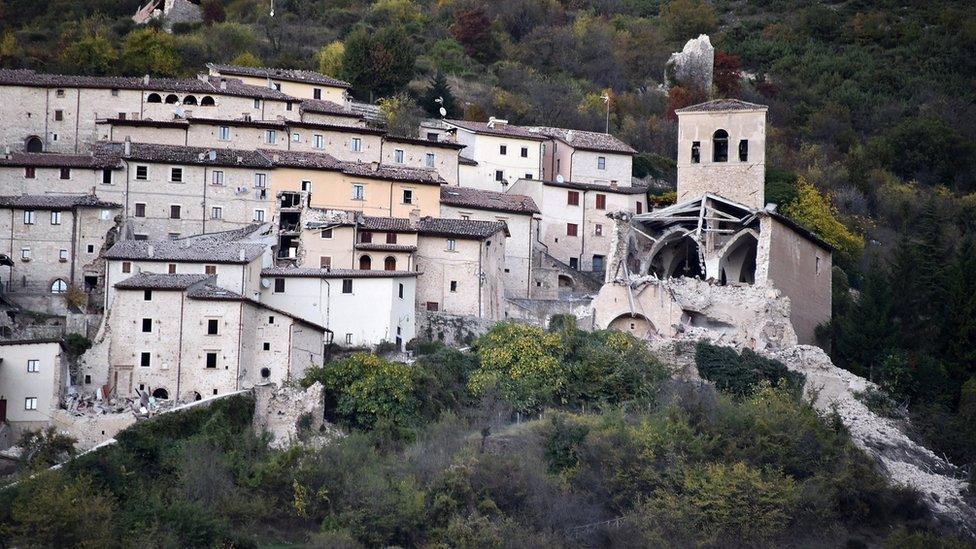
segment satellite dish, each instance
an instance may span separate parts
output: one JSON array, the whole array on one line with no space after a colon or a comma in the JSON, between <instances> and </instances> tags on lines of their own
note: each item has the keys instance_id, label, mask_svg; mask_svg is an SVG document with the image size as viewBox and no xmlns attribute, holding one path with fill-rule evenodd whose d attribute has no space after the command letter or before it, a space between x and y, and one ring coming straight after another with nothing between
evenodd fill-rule
<instances>
[{"instance_id":1,"label":"satellite dish","mask_svg":"<svg viewBox=\"0 0 976 549\"><path fill-rule=\"evenodd\" d=\"M558 173L555 179L557 183L563 183L564 181L564 179L562 175Z\"/></svg>"},{"instance_id":2,"label":"satellite dish","mask_svg":"<svg viewBox=\"0 0 976 549\"><path fill-rule=\"evenodd\" d=\"M270 280L266 278L262 278L260 282L260 284L262 288L267 289L271 287L271 282Z\"/></svg>"},{"instance_id":3,"label":"satellite dish","mask_svg":"<svg viewBox=\"0 0 976 549\"><path fill-rule=\"evenodd\" d=\"M447 115L447 111L444 107L440 107L439 110L440 115L443 117L444 117Z\"/></svg>"},{"instance_id":4,"label":"satellite dish","mask_svg":"<svg viewBox=\"0 0 976 549\"><path fill-rule=\"evenodd\" d=\"M274 17L274 0L271 0L271 6L270 13L270 17Z\"/></svg>"}]
</instances>

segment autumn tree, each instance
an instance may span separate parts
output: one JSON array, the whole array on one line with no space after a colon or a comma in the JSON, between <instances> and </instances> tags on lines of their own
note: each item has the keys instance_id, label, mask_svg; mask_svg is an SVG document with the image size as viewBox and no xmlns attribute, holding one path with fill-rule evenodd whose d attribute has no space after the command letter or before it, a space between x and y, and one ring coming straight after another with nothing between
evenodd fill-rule
<instances>
[{"instance_id":1,"label":"autumn tree","mask_svg":"<svg viewBox=\"0 0 976 549\"><path fill-rule=\"evenodd\" d=\"M701 34L708 34L717 29L719 21L714 9L707 0L673 0L661 7L660 16L671 39L677 41L684 41L696 37Z\"/></svg>"},{"instance_id":2,"label":"autumn tree","mask_svg":"<svg viewBox=\"0 0 976 549\"><path fill-rule=\"evenodd\" d=\"M384 116L388 133L395 136L410 137L416 137L423 112L416 102L404 93L400 93L389 97L382 98L377 102Z\"/></svg>"},{"instance_id":3,"label":"autumn tree","mask_svg":"<svg viewBox=\"0 0 976 549\"><path fill-rule=\"evenodd\" d=\"M336 76L342 73L342 65L345 49L343 42L337 40L325 45L318 53L318 66L321 73L332 76Z\"/></svg>"},{"instance_id":4,"label":"autumn tree","mask_svg":"<svg viewBox=\"0 0 976 549\"><path fill-rule=\"evenodd\" d=\"M719 95L723 97L738 97L741 91L741 60L736 56L727 53L721 50L715 50L714 54L713 77L713 83Z\"/></svg>"},{"instance_id":5,"label":"autumn tree","mask_svg":"<svg viewBox=\"0 0 976 549\"><path fill-rule=\"evenodd\" d=\"M454 22L450 29L455 39L462 45L469 56L482 63L489 63L497 59L499 52L499 47L491 31L491 22L483 9L479 8L455 11Z\"/></svg>"},{"instance_id":6,"label":"autumn tree","mask_svg":"<svg viewBox=\"0 0 976 549\"><path fill-rule=\"evenodd\" d=\"M103 35L99 34L75 41L62 51L59 57L59 61L66 72L87 75L106 75L115 72L119 58L118 54L109 41Z\"/></svg>"},{"instance_id":7,"label":"autumn tree","mask_svg":"<svg viewBox=\"0 0 976 549\"><path fill-rule=\"evenodd\" d=\"M364 98L390 95L403 89L413 76L416 53L413 42L402 26L396 25L383 28L372 34L364 27L359 27L347 36L341 62L341 77L350 83L355 94Z\"/></svg>"},{"instance_id":8,"label":"autumn tree","mask_svg":"<svg viewBox=\"0 0 976 549\"><path fill-rule=\"evenodd\" d=\"M131 31L124 39L122 45L121 61L126 74L138 75L149 74L157 76L178 76L182 65L182 60L178 50L176 40L173 36L149 27Z\"/></svg>"},{"instance_id":9,"label":"autumn tree","mask_svg":"<svg viewBox=\"0 0 976 549\"><path fill-rule=\"evenodd\" d=\"M797 195L796 200L784 208L784 213L802 225L814 232L829 244L852 259L857 257L865 244L864 238L848 229L838 218L838 211L831 201L831 196L820 193L811 183L800 177L796 183Z\"/></svg>"}]
</instances>

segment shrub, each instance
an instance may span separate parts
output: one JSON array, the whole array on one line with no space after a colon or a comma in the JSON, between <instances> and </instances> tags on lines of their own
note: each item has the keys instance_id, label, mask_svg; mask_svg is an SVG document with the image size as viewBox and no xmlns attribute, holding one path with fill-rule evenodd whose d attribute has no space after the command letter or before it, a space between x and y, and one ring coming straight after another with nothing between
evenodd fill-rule
<instances>
[{"instance_id":1,"label":"shrub","mask_svg":"<svg viewBox=\"0 0 976 549\"><path fill-rule=\"evenodd\" d=\"M763 379L777 385L782 381L795 388L802 388L805 376L789 371L782 362L762 357L749 349L743 349L741 356L733 348L715 346L701 340L696 347L695 362L701 377L715 383L718 389L737 396L744 396L752 393L757 384Z\"/></svg>"},{"instance_id":2,"label":"shrub","mask_svg":"<svg viewBox=\"0 0 976 549\"><path fill-rule=\"evenodd\" d=\"M561 361L562 355L561 338L556 334L547 333L539 328L523 324L509 323L499 323L475 342L480 363L479 368L472 373L468 385L471 391L477 396L496 391L517 410L523 412L538 410L552 400L567 385L566 371Z\"/></svg>"}]
</instances>

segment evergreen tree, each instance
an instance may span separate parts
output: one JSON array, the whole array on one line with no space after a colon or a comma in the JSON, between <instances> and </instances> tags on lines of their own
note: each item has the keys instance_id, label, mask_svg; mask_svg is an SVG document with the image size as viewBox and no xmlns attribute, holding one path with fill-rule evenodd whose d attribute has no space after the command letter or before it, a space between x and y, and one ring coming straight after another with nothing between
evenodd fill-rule
<instances>
[{"instance_id":1,"label":"evergreen tree","mask_svg":"<svg viewBox=\"0 0 976 549\"><path fill-rule=\"evenodd\" d=\"M342 59L340 77L351 84L353 94L361 98L368 98L371 87L371 39L367 30L363 27L358 27L347 36Z\"/></svg>"},{"instance_id":2,"label":"evergreen tree","mask_svg":"<svg viewBox=\"0 0 976 549\"><path fill-rule=\"evenodd\" d=\"M439 108L443 107L447 111L446 118L453 118L457 116L457 111L456 100L445 77L441 72L437 72L431 79L429 86L422 96L419 102L421 106L430 116L440 118ZM441 103L436 102L438 98L442 99Z\"/></svg>"},{"instance_id":3,"label":"evergreen tree","mask_svg":"<svg viewBox=\"0 0 976 549\"><path fill-rule=\"evenodd\" d=\"M892 349L897 347L897 334L892 330L891 321L894 305L890 291L888 271L878 264L872 264L865 275L859 297L835 317L831 324L834 337L832 350L834 359L840 365L859 375L870 377L871 373L890 353Z\"/></svg>"}]
</instances>

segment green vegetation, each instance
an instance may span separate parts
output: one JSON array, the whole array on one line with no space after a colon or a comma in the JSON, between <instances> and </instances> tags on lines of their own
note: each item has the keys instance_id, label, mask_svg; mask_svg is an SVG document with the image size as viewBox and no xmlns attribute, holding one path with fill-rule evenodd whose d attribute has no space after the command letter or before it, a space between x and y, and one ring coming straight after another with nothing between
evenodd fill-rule
<instances>
[{"instance_id":1,"label":"green vegetation","mask_svg":"<svg viewBox=\"0 0 976 549\"><path fill-rule=\"evenodd\" d=\"M214 402L209 408L162 415L121 432L116 445L79 457L58 471L45 472L0 492L0 544L19 546L315 546L632 546L711 545L788 546L889 544L908 546L948 535L935 526L913 492L888 486L865 455L853 445L837 418L818 414L798 393L779 363L706 345L698 347L698 362L713 369L720 391L700 382L672 381L641 342L622 332L580 332L571 318L557 317L549 330L500 323L465 353L434 344L417 345L423 352L414 364L391 363L373 355L356 354L309 372L302 385L320 382L326 387L329 416L350 433L326 447L298 446L276 451L251 431L252 397L237 396ZM530 415L521 423L511 423L518 409ZM974 391L964 408L976 409Z\"/></svg>"}]
</instances>

